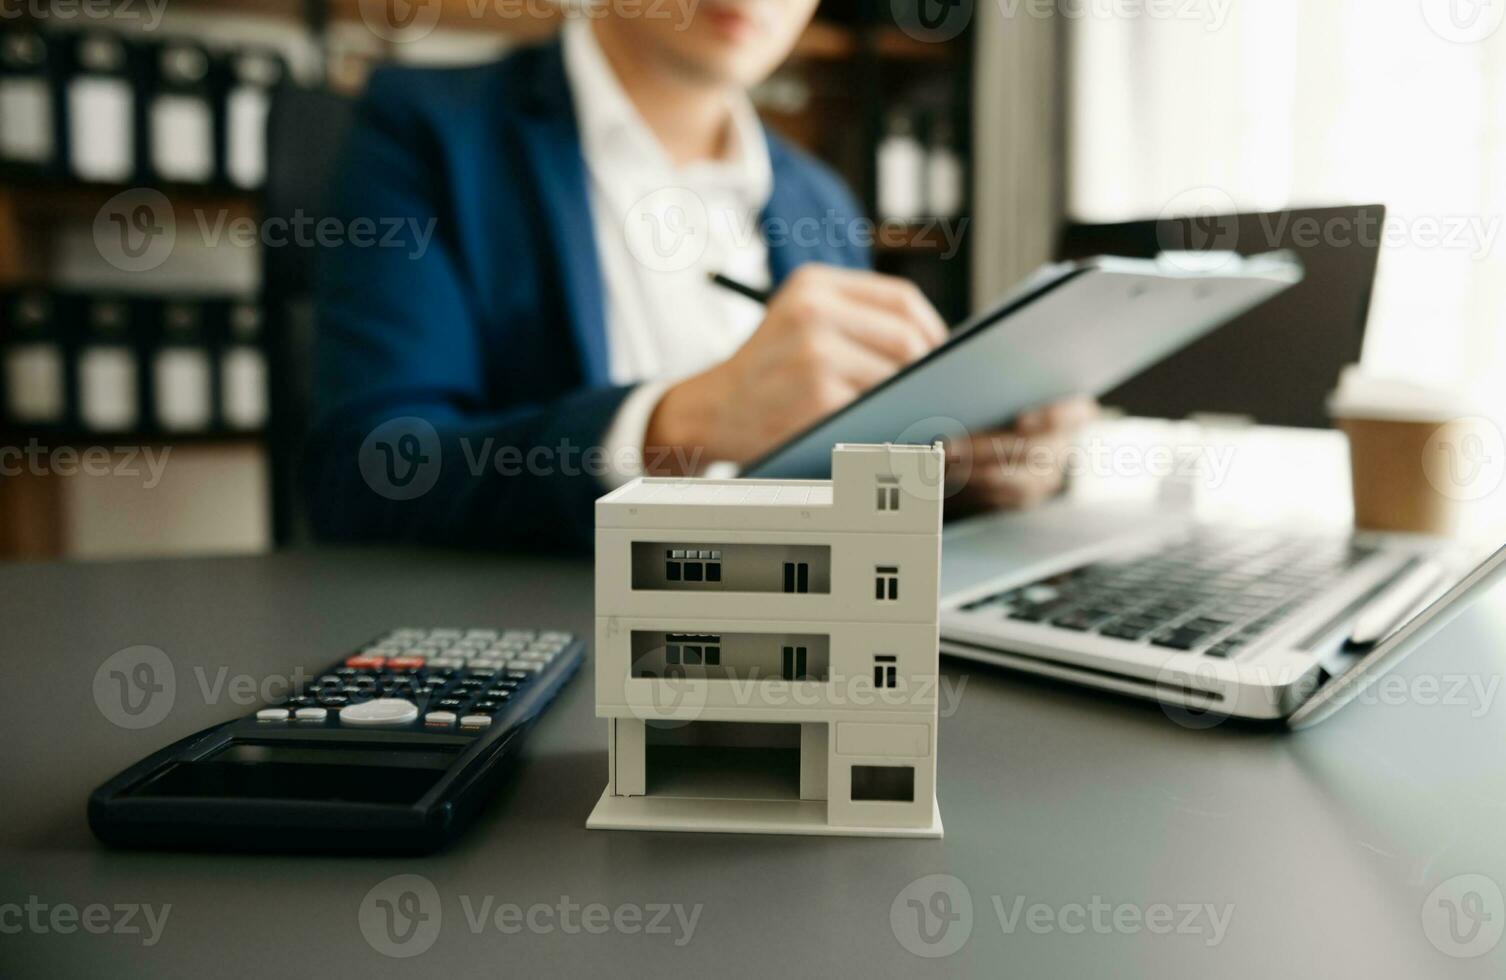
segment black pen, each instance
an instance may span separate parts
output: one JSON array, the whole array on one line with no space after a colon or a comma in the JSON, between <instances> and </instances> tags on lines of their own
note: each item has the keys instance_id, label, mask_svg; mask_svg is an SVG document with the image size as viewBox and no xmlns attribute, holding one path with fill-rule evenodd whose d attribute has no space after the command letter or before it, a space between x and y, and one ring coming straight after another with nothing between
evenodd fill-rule
<instances>
[{"instance_id":1,"label":"black pen","mask_svg":"<svg viewBox=\"0 0 1506 980\"><path fill-rule=\"evenodd\" d=\"M748 285L721 274L713 272L708 274L710 281L715 284L763 305L767 305L771 297L771 293Z\"/></svg>"}]
</instances>

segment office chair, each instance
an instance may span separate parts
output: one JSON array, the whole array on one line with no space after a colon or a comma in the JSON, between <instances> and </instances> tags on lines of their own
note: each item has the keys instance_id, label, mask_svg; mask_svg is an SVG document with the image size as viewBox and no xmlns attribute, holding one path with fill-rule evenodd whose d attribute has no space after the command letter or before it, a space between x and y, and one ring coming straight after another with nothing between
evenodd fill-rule
<instances>
[{"instance_id":1,"label":"office chair","mask_svg":"<svg viewBox=\"0 0 1506 980\"><path fill-rule=\"evenodd\" d=\"M315 248L291 240L282 246L263 249L263 300L270 392L268 439L270 465L273 543L279 548L306 542L310 537L299 486L300 462L311 406L314 310L312 301ZM309 89L287 81L274 91L268 119L267 144L268 167L264 196L265 221L317 220L325 215L325 191L353 111L353 100L323 89Z\"/></svg>"}]
</instances>

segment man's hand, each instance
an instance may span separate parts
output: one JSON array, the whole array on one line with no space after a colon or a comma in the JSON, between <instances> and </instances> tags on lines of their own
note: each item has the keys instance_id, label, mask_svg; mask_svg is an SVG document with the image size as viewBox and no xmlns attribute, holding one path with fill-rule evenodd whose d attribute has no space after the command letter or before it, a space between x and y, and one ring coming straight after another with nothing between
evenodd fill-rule
<instances>
[{"instance_id":1,"label":"man's hand","mask_svg":"<svg viewBox=\"0 0 1506 980\"><path fill-rule=\"evenodd\" d=\"M653 414L645 441L646 447L679 447L687 452L670 454L680 458L741 463L751 461L844 405L942 343L947 335L944 322L917 287L904 279L810 263L794 271L770 303L766 317L752 337L728 360L667 390Z\"/></svg>"},{"instance_id":2,"label":"man's hand","mask_svg":"<svg viewBox=\"0 0 1506 980\"><path fill-rule=\"evenodd\" d=\"M1057 493L1063 485L1066 453L1077 430L1097 415L1096 401L1076 397L1024 413L1008 428L972 435L971 439L947 446L948 516L1004 508L1027 508L1040 503Z\"/></svg>"}]
</instances>

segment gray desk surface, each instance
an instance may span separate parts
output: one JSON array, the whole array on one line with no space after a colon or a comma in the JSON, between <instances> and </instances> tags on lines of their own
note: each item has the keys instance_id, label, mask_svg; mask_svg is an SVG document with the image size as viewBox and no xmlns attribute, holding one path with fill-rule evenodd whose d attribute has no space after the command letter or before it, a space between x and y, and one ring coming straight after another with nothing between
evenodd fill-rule
<instances>
[{"instance_id":1,"label":"gray desk surface","mask_svg":"<svg viewBox=\"0 0 1506 980\"><path fill-rule=\"evenodd\" d=\"M336 654L392 625L530 623L590 631L590 568L584 563L352 550L245 559L0 568L0 622L4 622L6 763L0 771L0 977L367 976L896 976L978 974L1026 977L1500 977L1506 970L1502 898L1476 875L1506 886L1506 695L1497 688L1506 659L1506 594L1473 609L1400 668L1400 686L1300 737L1234 728L1188 731L1151 706L951 662L944 678L959 699L940 731L942 842L586 832L582 823L605 783L604 723L594 717L590 672L580 675L540 726L518 773L457 847L432 858L226 856L107 852L89 836L85 795L108 776L168 741L247 711L239 685L323 666ZM95 703L94 674L111 653L137 644L158 647L171 658L177 690L164 720L141 731L115 726ZM437 937L416 958L389 958L364 937L359 910L380 882L400 873L423 875L438 898ZM127 930L148 921L115 906L171 906L154 946ZM632 907L652 921L660 904L699 913L691 932L670 914L661 933L635 928ZM594 935L562 902L603 905L620 923ZM550 905L513 934L498 928L498 907ZM927 919L936 947L917 940L915 899L952 917ZM1208 903L1227 920L1219 933L1210 915L1177 908ZM949 957L918 959L901 940L925 952L961 944ZM941 900L921 877L953 875Z\"/></svg>"}]
</instances>

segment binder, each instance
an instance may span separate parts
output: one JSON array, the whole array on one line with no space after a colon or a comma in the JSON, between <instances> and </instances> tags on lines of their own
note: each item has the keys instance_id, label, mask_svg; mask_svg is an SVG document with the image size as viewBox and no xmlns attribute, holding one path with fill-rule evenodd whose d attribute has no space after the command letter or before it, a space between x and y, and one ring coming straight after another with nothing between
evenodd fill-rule
<instances>
[{"instance_id":1,"label":"binder","mask_svg":"<svg viewBox=\"0 0 1506 980\"><path fill-rule=\"evenodd\" d=\"M266 425L269 407L266 358L262 338L262 310L258 304L249 300L228 300L223 305L225 328L219 359L220 394L219 401L221 424L225 429L235 431L257 431Z\"/></svg>"},{"instance_id":2,"label":"binder","mask_svg":"<svg viewBox=\"0 0 1506 980\"><path fill-rule=\"evenodd\" d=\"M88 431L118 433L135 431L140 424L144 392L140 380L139 333L134 322L134 305L124 298L95 296L84 300L84 331L77 350L77 414L80 425Z\"/></svg>"},{"instance_id":3,"label":"binder","mask_svg":"<svg viewBox=\"0 0 1506 980\"><path fill-rule=\"evenodd\" d=\"M58 315L56 298L44 288L15 289L0 297L0 362L4 363L0 385L5 396L0 408L0 422L7 428L61 427L67 423L69 399L66 346Z\"/></svg>"},{"instance_id":4,"label":"binder","mask_svg":"<svg viewBox=\"0 0 1506 980\"><path fill-rule=\"evenodd\" d=\"M272 92L287 76L287 63L273 50L262 48L242 48L225 57L221 70L223 91L220 138L223 179L240 188L254 191L264 184L266 172L266 127Z\"/></svg>"},{"instance_id":5,"label":"binder","mask_svg":"<svg viewBox=\"0 0 1506 980\"><path fill-rule=\"evenodd\" d=\"M211 71L211 57L207 48L192 41L170 40L153 46L148 87L149 105L147 124L150 141L150 173L161 181L205 184L214 180L217 170L217 99Z\"/></svg>"},{"instance_id":6,"label":"binder","mask_svg":"<svg viewBox=\"0 0 1506 980\"><path fill-rule=\"evenodd\" d=\"M58 168L60 156L60 113L55 88L57 79L55 46L40 32L19 30L0 36L0 164L10 171L42 174L54 172Z\"/></svg>"},{"instance_id":7,"label":"binder","mask_svg":"<svg viewBox=\"0 0 1506 980\"><path fill-rule=\"evenodd\" d=\"M100 31L88 31L71 38L64 86L70 173L82 181L129 182L138 170L139 95L132 46L120 36Z\"/></svg>"},{"instance_id":8,"label":"binder","mask_svg":"<svg viewBox=\"0 0 1506 980\"><path fill-rule=\"evenodd\" d=\"M151 351L151 398L153 423L162 431L179 433L202 433L210 430L214 421L214 408L211 358L203 303L196 299L162 300L157 306L160 323L155 345Z\"/></svg>"}]
</instances>

